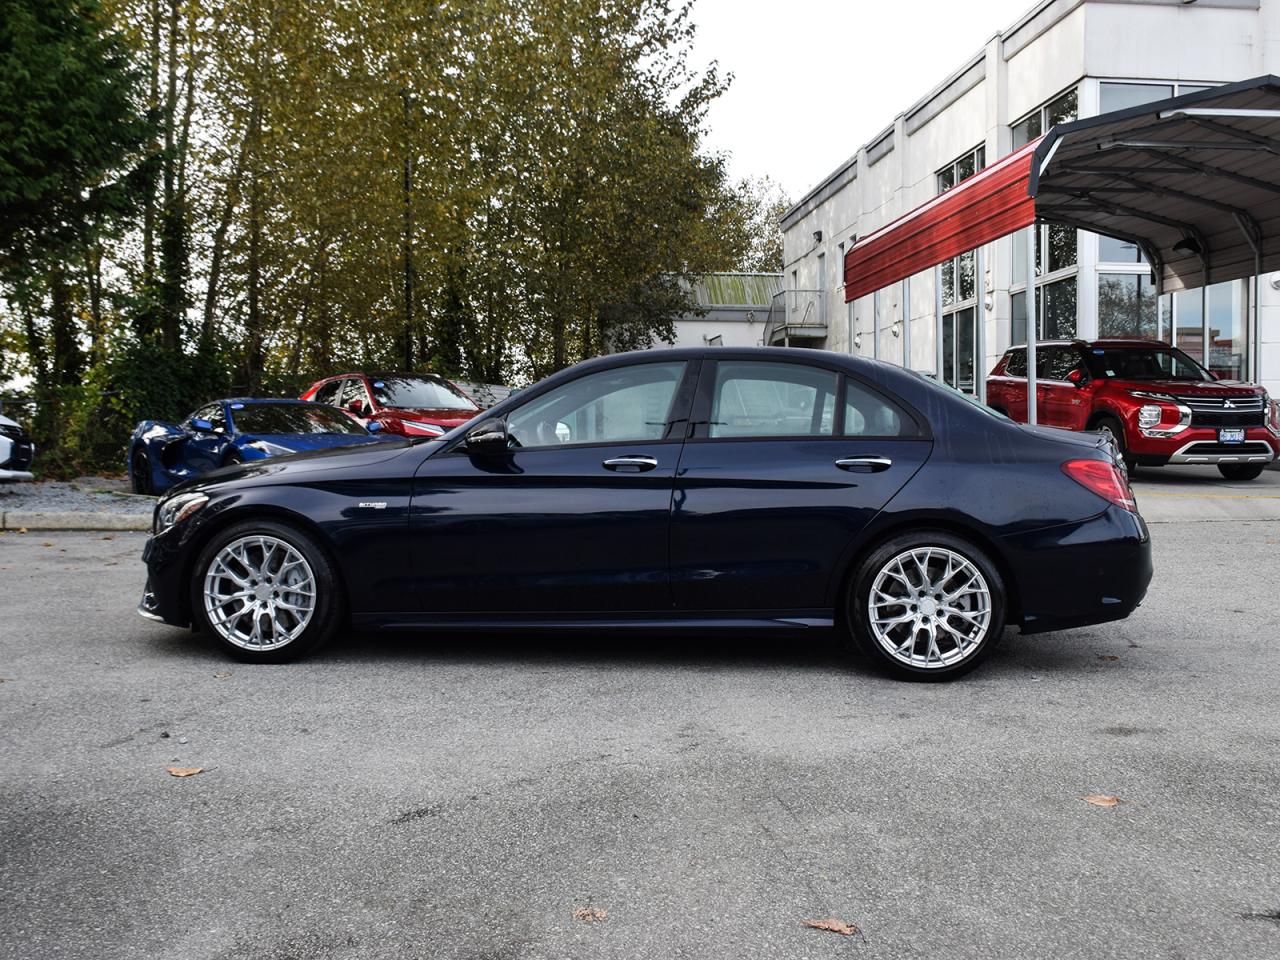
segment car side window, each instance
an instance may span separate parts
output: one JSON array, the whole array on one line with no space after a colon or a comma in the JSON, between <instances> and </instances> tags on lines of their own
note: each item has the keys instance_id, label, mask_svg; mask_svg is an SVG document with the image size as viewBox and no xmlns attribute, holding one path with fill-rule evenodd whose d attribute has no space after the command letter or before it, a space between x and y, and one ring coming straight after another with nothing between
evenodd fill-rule
<instances>
[{"instance_id":1,"label":"car side window","mask_svg":"<svg viewBox=\"0 0 1280 960\"><path fill-rule=\"evenodd\" d=\"M194 420L205 420L213 424L213 431L217 433L225 433L227 424L225 411L220 403L214 403L205 406L192 413L188 421L189 426Z\"/></svg>"},{"instance_id":2,"label":"car side window","mask_svg":"<svg viewBox=\"0 0 1280 960\"><path fill-rule=\"evenodd\" d=\"M1037 357L1037 376L1043 380L1066 381L1069 373L1079 365L1079 358L1075 348L1058 346L1043 348Z\"/></svg>"},{"instance_id":3,"label":"car side window","mask_svg":"<svg viewBox=\"0 0 1280 960\"><path fill-rule=\"evenodd\" d=\"M324 384L317 390L312 399L316 402L336 406L339 392L345 382L342 380L335 380Z\"/></svg>"},{"instance_id":4,"label":"car side window","mask_svg":"<svg viewBox=\"0 0 1280 960\"><path fill-rule=\"evenodd\" d=\"M864 436L887 437L915 436L918 432L914 422L902 409L881 395L846 376L843 436Z\"/></svg>"},{"instance_id":5,"label":"car side window","mask_svg":"<svg viewBox=\"0 0 1280 960\"><path fill-rule=\"evenodd\" d=\"M353 404L357 405L361 416L368 416L373 412L363 381L357 378L352 378L345 381L345 385L342 394L340 405L343 409L351 410Z\"/></svg>"},{"instance_id":6,"label":"car side window","mask_svg":"<svg viewBox=\"0 0 1280 960\"><path fill-rule=\"evenodd\" d=\"M636 364L582 376L529 401L507 417L507 428L513 447L532 448L561 445L656 440L663 438L678 385L685 374L686 362L679 361Z\"/></svg>"},{"instance_id":7,"label":"car side window","mask_svg":"<svg viewBox=\"0 0 1280 960\"><path fill-rule=\"evenodd\" d=\"M753 361L717 361L708 436L712 438L786 436L832 436L834 427L834 403L838 379L835 372L802 364Z\"/></svg>"},{"instance_id":8,"label":"car side window","mask_svg":"<svg viewBox=\"0 0 1280 960\"><path fill-rule=\"evenodd\" d=\"M1025 351L1011 351L1006 363L1005 370L1006 375L1016 377L1025 377L1027 374L1027 360Z\"/></svg>"}]
</instances>

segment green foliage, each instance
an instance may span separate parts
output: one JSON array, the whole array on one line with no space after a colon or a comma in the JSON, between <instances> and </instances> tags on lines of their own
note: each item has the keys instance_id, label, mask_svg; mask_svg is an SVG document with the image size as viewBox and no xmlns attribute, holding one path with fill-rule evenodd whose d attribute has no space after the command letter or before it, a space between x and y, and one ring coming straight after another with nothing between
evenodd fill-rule
<instances>
[{"instance_id":1,"label":"green foliage","mask_svg":"<svg viewBox=\"0 0 1280 960\"><path fill-rule=\"evenodd\" d=\"M45 466L115 465L135 419L180 417L204 400L225 392L294 395L318 376L355 366L433 368L472 380L523 383L600 352L671 340L675 318L692 310L689 281L696 275L771 260L761 247L769 189L729 184L723 159L700 148L708 108L728 83L716 70L689 66L693 29L688 5L665 0L311 0L306 5L244 0L0 0L0 137L0 213L9 257L0 330L44 399L37 430Z\"/></svg>"}]
</instances>

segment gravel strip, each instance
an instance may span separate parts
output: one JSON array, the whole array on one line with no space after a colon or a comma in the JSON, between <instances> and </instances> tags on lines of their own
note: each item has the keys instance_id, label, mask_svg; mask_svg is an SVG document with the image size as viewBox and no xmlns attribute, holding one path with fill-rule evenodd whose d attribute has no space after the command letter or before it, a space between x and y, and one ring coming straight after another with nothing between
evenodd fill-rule
<instances>
[{"instance_id":1,"label":"gravel strip","mask_svg":"<svg viewBox=\"0 0 1280 960\"><path fill-rule=\"evenodd\" d=\"M47 514L73 512L102 513L150 517L155 501L154 497L129 493L128 479L121 477L89 476L66 482L57 481L25 482L0 484L0 512L43 513Z\"/></svg>"}]
</instances>

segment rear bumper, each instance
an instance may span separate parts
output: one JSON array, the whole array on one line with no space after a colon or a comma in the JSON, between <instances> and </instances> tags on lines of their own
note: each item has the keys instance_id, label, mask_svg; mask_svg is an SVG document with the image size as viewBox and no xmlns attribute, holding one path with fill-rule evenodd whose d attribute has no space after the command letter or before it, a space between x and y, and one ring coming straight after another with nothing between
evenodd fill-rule
<instances>
[{"instance_id":1,"label":"rear bumper","mask_svg":"<svg viewBox=\"0 0 1280 960\"><path fill-rule=\"evenodd\" d=\"M1100 515L1085 521L1060 525L1010 537L1004 541L1010 567L1015 573L1021 632L1036 633L1119 620L1128 616L1142 603L1153 574L1150 539L1147 527L1140 516L1113 506Z\"/></svg>"}]
</instances>

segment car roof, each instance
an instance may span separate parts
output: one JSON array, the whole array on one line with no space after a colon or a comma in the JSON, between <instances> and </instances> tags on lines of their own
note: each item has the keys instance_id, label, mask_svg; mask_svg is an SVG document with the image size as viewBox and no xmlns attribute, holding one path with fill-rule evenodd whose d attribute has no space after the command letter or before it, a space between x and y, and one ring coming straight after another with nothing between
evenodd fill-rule
<instances>
[{"instance_id":1,"label":"car roof","mask_svg":"<svg viewBox=\"0 0 1280 960\"><path fill-rule=\"evenodd\" d=\"M1085 348L1092 347L1115 348L1171 348L1170 344L1160 340L1133 338L1105 338L1088 341L1079 339L1069 340L1062 339L1037 341L1037 348L1045 347L1074 346ZM1026 351L1026 344L1019 344L1009 348L1009 352Z\"/></svg>"},{"instance_id":2,"label":"car roof","mask_svg":"<svg viewBox=\"0 0 1280 960\"><path fill-rule=\"evenodd\" d=\"M327 407L328 405L306 400L286 398L266 398L239 397L235 398L228 398L217 402L228 404L259 405L298 405L321 406Z\"/></svg>"}]
</instances>

